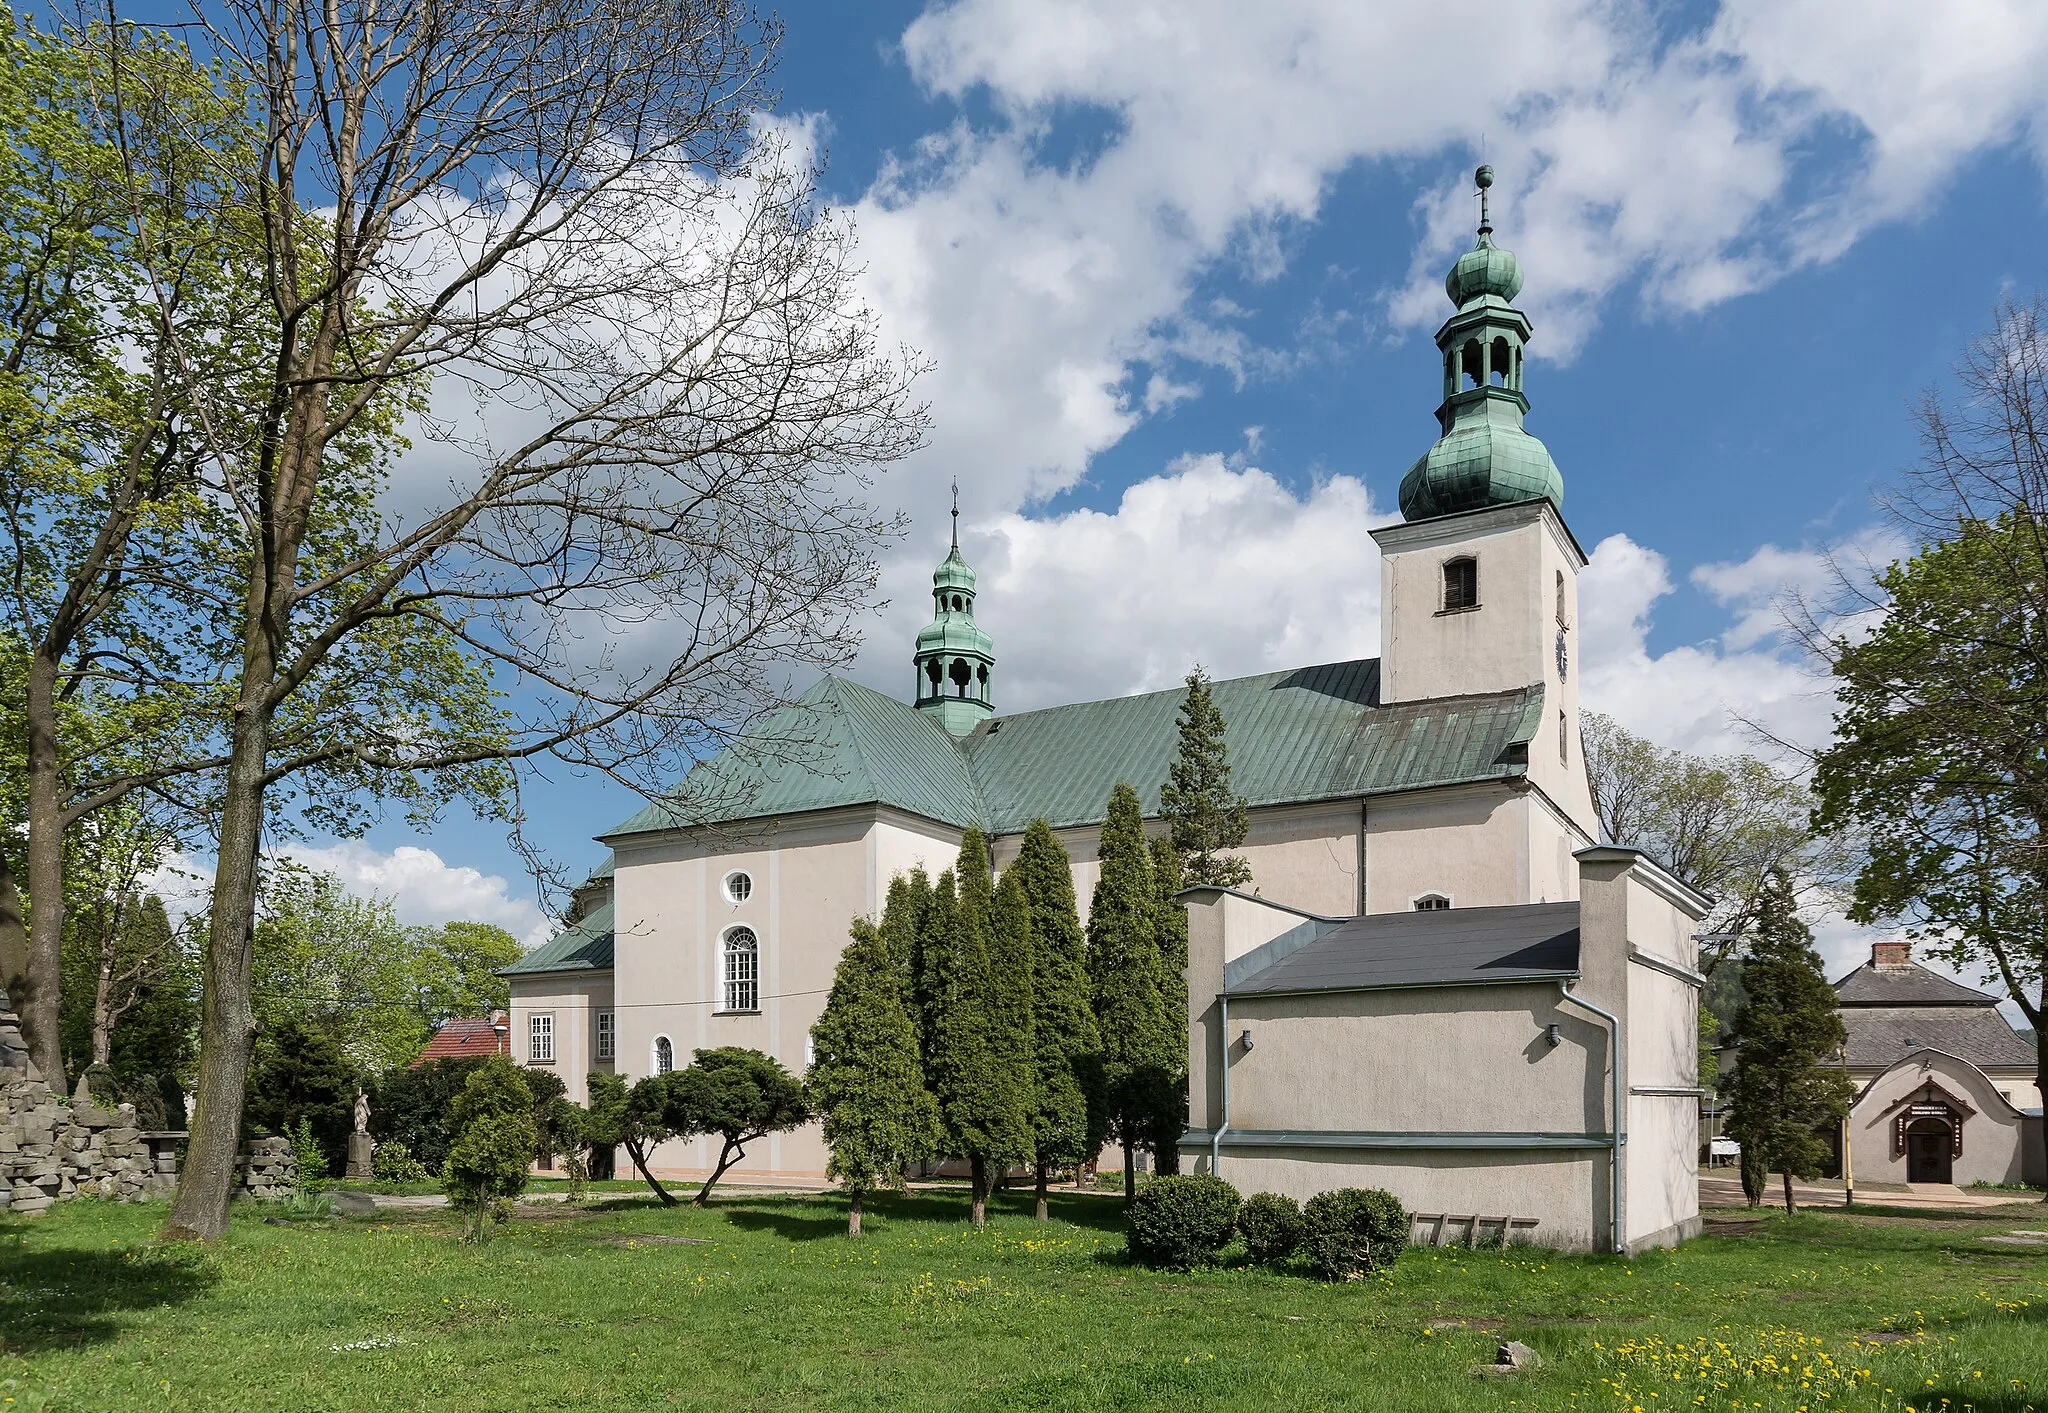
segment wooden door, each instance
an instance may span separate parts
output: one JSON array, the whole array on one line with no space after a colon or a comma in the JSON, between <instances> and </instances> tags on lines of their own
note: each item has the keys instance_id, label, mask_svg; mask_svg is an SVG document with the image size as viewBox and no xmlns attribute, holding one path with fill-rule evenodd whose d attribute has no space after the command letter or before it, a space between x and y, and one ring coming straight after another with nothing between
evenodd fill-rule
<instances>
[{"instance_id":1,"label":"wooden door","mask_svg":"<svg viewBox=\"0 0 2048 1413\"><path fill-rule=\"evenodd\" d=\"M1927 1118L1915 1121L1907 1130L1907 1181L1915 1183L1953 1183L1952 1151L1952 1132L1948 1123L1938 1119Z\"/></svg>"}]
</instances>

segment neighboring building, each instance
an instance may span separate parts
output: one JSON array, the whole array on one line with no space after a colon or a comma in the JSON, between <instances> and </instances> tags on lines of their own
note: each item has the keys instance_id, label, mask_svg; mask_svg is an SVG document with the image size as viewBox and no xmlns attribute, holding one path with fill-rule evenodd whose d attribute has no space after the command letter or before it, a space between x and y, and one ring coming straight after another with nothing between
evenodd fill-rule
<instances>
[{"instance_id":1,"label":"neighboring building","mask_svg":"<svg viewBox=\"0 0 2048 1413\"><path fill-rule=\"evenodd\" d=\"M467 1058L510 1053L508 1016L505 1011L495 1011L486 1018L455 1018L443 1023L410 1067L417 1068L438 1059Z\"/></svg>"},{"instance_id":2,"label":"neighboring building","mask_svg":"<svg viewBox=\"0 0 2048 1413\"><path fill-rule=\"evenodd\" d=\"M1383 1064L1382 1040L1354 1053L1304 1032L1297 1066L1322 1056L1308 1089L1336 1107L1280 1126L1343 1135L1498 1130L1492 1147L1414 1142L1393 1166L1325 1142L1294 1158L1289 1184L1307 1194L1372 1169L1421 1208L1492 1194L1485 1211L1540 1218L1538 1240L1605 1243L1614 1135L1631 1131L1626 1189L1649 1191L1624 1229L1630 1244L1675 1239L1696 1223L1690 1130L1695 1065L1692 895L1633 853L1601 849L1579 741L1577 576L1587 560L1561 516L1562 480L1543 445L1522 429L1526 318L1512 305L1522 275L1485 224L1446 282L1456 311L1441 331L1441 438L1400 483L1403 522L1373 532L1382 554L1382 656L1217 681L1237 790L1249 800L1252 897L1191 894L1191 913L1271 913L1289 924L1399 915L1428 951L1489 917L1544 916L1575 940L1549 949L1542 974L1491 990L1462 975L1428 979L1414 992L1345 989L1405 1015L1402 995L1435 1017L1409 1066L1527 1044L1526 1023L1572 1054L1528 1059L1544 1075L1544 1124L1524 1123L1470 1095L1374 1117L1361 1055ZM574 1097L593 1063L644 1076L717 1044L755 1046L800 1071L851 918L879 910L892 877L914 866L949 868L967 826L990 832L997 868L1008 865L1034 817L1049 820L1070 853L1084 909L1096 878L1095 839L1114 783L1134 784L1155 827L1182 689L1000 716L995 645L974 619L977 582L956 538L933 577L933 618L914 643L911 703L829 676L739 749L698 765L674 794L603 835L611 863L579 893L577 925L510 969L518 1059L559 1065ZM762 1176L818 1176L826 1158L815 1127L757 1144L741 1171ZM1609 1112L1614 1046L1558 988L1577 977L1581 997L1622 1017L1625 1112ZM1228 948L1191 969L1192 1052L1214 1049L1206 1020L1224 966L1244 959ZM1324 930L1316 956L1372 953L1382 934L1362 922ZM655 1161L671 1171L703 1171L716 1155L692 1140L663 1146ZM1192 1145L1260 1172L1229 1131ZM1468 1067L1497 1098L1518 1089L1475 1058ZM1666 1153L1664 1107L1681 1114L1686 1142ZM1575 1109L1546 1080L1576 1065ZM1516 1146L1535 1127L1569 1141Z\"/></svg>"},{"instance_id":3,"label":"neighboring building","mask_svg":"<svg viewBox=\"0 0 2048 1413\"><path fill-rule=\"evenodd\" d=\"M1874 943L1870 960L1834 984L1846 1033L1845 1071L1857 1090L1848 1119L1853 1175L1861 1181L1948 1183L2043 1181L2042 1110L2034 1049L1998 1011L1999 999L1947 979L1912 961L1908 943Z\"/></svg>"}]
</instances>

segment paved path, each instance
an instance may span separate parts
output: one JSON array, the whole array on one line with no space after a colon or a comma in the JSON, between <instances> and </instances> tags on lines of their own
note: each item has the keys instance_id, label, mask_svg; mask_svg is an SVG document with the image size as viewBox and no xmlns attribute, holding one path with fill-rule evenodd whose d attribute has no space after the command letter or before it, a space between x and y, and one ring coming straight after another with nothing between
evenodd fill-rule
<instances>
[{"instance_id":1,"label":"paved path","mask_svg":"<svg viewBox=\"0 0 2048 1413\"><path fill-rule=\"evenodd\" d=\"M1885 1185L1881 1188L1858 1185L1857 1204L1950 1210L1985 1207L2002 1207L2029 1200L2029 1193L1968 1190L1946 1184ZM1700 1172L1700 1200L1703 1207L1726 1207L1747 1205L1738 1175L1717 1170ZM1794 1199L1799 1204L1823 1207L1843 1207L1845 1192L1840 1182L1794 1183ZM1782 1180L1774 1174L1768 1188L1767 1204L1782 1201Z\"/></svg>"}]
</instances>

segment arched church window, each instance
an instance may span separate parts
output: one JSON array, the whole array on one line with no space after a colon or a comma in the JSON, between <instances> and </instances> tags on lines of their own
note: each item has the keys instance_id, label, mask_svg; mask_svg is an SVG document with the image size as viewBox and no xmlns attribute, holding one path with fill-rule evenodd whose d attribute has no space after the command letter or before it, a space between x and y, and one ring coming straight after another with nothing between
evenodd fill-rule
<instances>
[{"instance_id":1,"label":"arched church window","mask_svg":"<svg viewBox=\"0 0 2048 1413\"><path fill-rule=\"evenodd\" d=\"M956 594L951 597L951 607L953 611L958 612L964 610L964 600L962 596Z\"/></svg>"},{"instance_id":2,"label":"arched church window","mask_svg":"<svg viewBox=\"0 0 2048 1413\"><path fill-rule=\"evenodd\" d=\"M1443 609L1447 612L1478 607L1476 557L1460 557L1446 562L1443 567Z\"/></svg>"},{"instance_id":3,"label":"arched church window","mask_svg":"<svg viewBox=\"0 0 2048 1413\"><path fill-rule=\"evenodd\" d=\"M1556 574L1555 595L1555 614L1557 625L1561 628L1567 627L1566 596L1565 576L1559 570Z\"/></svg>"},{"instance_id":4,"label":"arched church window","mask_svg":"<svg viewBox=\"0 0 2048 1413\"><path fill-rule=\"evenodd\" d=\"M729 1012L749 1012L759 1010L759 949L756 934L749 928L742 926L729 929L721 940L722 1010Z\"/></svg>"},{"instance_id":5,"label":"arched church window","mask_svg":"<svg viewBox=\"0 0 2048 1413\"><path fill-rule=\"evenodd\" d=\"M1449 910L1452 905L1449 897L1439 893L1429 893L1420 895L1413 899L1412 908L1418 911Z\"/></svg>"},{"instance_id":6,"label":"arched church window","mask_svg":"<svg viewBox=\"0 0 2048 1413\"><path fill-rule=\"evenodd\" d=\"M1478 339L1471 339L1464 344L1461 353L1462 368L1469 387L1483 386L1484 381L1484 357L1482 345Z\"/></svg>"},{"instance_id":7,"label":"arched church window","mask_svg":"<svg viewBox=\"0 0 2048 1413\"><path fill-rule=\"evenodd\" d=\"M1561 764L1569 764L1567 722L1565 713L1561 710L1558 715L1558 747Z\"/></svg>"},{"instance_id":8,"label":"arched church window","mask_svg":"<svg viewBox=\"0 0 2048 1413\"><path fill-rule=\"evenodd\" d=\"M966 660L956 658L951 666L949 675L956 689L956 696L964 698L967 694L967 688L972 680L972 672Z\"/></svg>"},{"instance_id":9,"label":"arched church window","mask_svg":"<svg viewBox=\"0 0 2048 1413\"><path fill-rule=\"evenodd\" d=\"M1509 343L1505 337L1497 337L1493 342L1491 364L1492 381L1501 386L1508 385L1512 357Z\"/></svg>"},{"instance_id":10,"label":"arched church window","mask_svg":"<svg viewBox=\"0 0 2048 1413\"><path fill-rule=\"evenodd\" d=\"M943 674L943 669L939 660L935 658L928 661L926 665L926 673L929 679L934 695L939 690Z\"/></svg>"},{"instance_id":11,"label":"arched church window","mask_svg":"<svg viewBox=\"0 0 2048 1413\"><path fill-rule=\"evenodd\" d=\"M979 699L986 701L989 696L989 668L987 664L979 664L976 670L976 677Z\"/></svg>"},{"instance_id":12,"label":"arched church window","mask_svg":"<svg viewBox=\"0 0 2048 1413\"><path fill-rule=\"evenodd\" d=\"M670 1038L664 1035L655 1037L653 1048L653 1068L655 1073L662 1074L672 1071L674 1067L674 1050Z\"/></svg>"}]
</instances>

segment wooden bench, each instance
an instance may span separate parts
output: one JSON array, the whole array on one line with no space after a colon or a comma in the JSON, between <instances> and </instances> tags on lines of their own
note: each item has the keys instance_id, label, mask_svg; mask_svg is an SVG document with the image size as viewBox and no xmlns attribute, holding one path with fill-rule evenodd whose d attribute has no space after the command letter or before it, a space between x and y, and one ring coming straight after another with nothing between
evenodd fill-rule
<instances>
[{"instance_id":1,"label":"wooden bench","mask_svg":"<svg viewBox=\"0 0 2048 1413\"><path fill-rule=\"evenodd\" d=\"M1411 1213L1411 1244L1441 1247L1457 1244L1476 1249L1485 1233L1496 1233L1502 1245L1509 1245L1516 1233L1527 1234L1540 1224L1538 1218L1504 1215L1431 1213Z\"/></svg>"}]
</instances>

